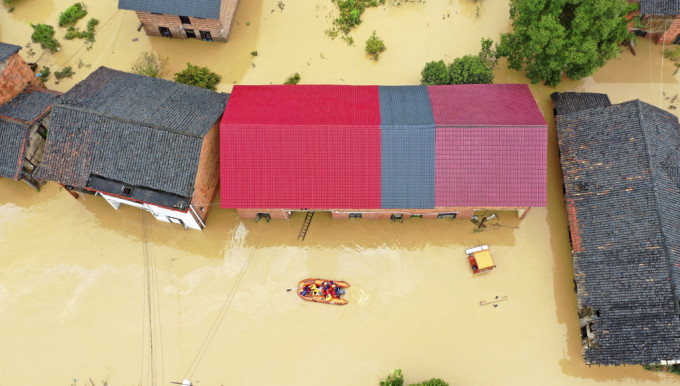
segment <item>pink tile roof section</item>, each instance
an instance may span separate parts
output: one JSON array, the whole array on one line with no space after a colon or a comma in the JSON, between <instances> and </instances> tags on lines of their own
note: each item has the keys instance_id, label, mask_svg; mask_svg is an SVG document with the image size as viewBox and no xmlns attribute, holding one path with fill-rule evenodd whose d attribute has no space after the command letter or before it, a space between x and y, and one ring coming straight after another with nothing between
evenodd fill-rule
<instances>
[{"instance_id":1,"label":"pink tile roof section","mask_svg":"<svg viewBox=\"0 0 680 386\"><path fill-rule=\"evenodd\" d=\"M489 85L463 85L441 86L428 86L428 91L431 101L435 124L439 127L452 126L486 126L509 125L547 125L539 109L528 86L524 84L491 84Z\"/></svg>"},{"instance_id":2,"label":"pink tile roof section","mask_svg":"<svg viewBox=\"0 0 680 386\"><path fill-rule=\"evenodd\" d=\"M435 206L487 207L536 207L547 206L547 125L527 85L509 84L486 85L429 86L428 90L433 108L436 129L435 190Z\"/></svg>"},{"instance_id":3,"label":"pink tile roof section","mask_svg":"<svg viewBox=\"0 0 680 386\"><path fill-rule=\"evenodd\" d=\"M292 209L365 208L380 208L380 112L377 86L235 86L229 100L221 126L221 206L228 208L288 208Z\"/></svg>"}]
</instances>

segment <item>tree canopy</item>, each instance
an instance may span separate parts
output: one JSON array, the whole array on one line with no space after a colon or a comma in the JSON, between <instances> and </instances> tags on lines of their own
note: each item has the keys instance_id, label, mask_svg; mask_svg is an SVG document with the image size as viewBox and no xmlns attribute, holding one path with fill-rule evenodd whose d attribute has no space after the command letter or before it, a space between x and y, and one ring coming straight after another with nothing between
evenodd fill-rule
<instances>
[{"instance_id":1,"label":"tree canopy","mask_svg":"<svg viewBox=\"0 0 680 386\"><path fill-rule=\"evenodd\" d=\"M485 59L478 55L467 55L460 58L457 58L450 64L449 69L452 84L489 84L493 83L494 74L491 67L490 67Z\"/></svg>"},{"instance_id":2,"label":"tree canopy","mask_svg":"<svg viewBox=\"0 0 680 386\"><path fill-rule=\"evenodd\" d=\"M514 32L501 34L500 54L508 59L508 66L512 69L525 71L528 78L534 83L542 81L553 87L560 83L563 72L572 79L580 79L591 75L608 60L619 55L619 44L627 42L631 37L627 30L627 21L624 17L630 9L626 0L511 0L510 16Z\"/></svg>"},{"instance_id":3,"label":"tree canopy","mask_svg":"<svg viewBox=\"0 0 680 386\"><path fill-rule=\"evenodd\" d=\"M206 67L200 67L187 63L187 68L179 72L174 75L174 81L177 82L204 88L215 91L216 90L216 86L221 80L221 76L211 71Z\"/></svg>"}]
</instances>

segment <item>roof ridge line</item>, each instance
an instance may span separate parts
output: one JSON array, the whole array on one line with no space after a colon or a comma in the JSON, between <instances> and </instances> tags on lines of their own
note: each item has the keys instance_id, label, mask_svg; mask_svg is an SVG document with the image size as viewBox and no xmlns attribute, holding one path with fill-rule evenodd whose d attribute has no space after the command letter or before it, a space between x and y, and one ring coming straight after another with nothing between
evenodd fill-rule
<instances>
[{"instance_id":1,"label":"roof ridge line","mask_svg":"<svg viewBox=\"0 0 680 386\"><path fill-rule=\"evenodd\" d=\"M69 105L58 103L53 105L53 109L59 107L69 110L90 114L105 118L110 119L121 122L140 126L144 126L164 131L171 133L188 137L192 137L200 139L204 137L193 133L180 132L167 127L158 126L158 125L131 120L124 119L111 116L101 113L97 112L87 109Z\"/></svg>"},{"instance_id":2,"label":"roof ridge line","mask_svg":"<svg viewBox=\"0 0 680 386\"><path fill-rule=\"evenodd\" d=\"M654 205L656 209L655 213L660 227L660 232L663 242L663 248L665 252L665 258L668 268L671 288L674 300L673 302L675 314L676 317L680 318L680 303L679 305L673 274L672 265L670 261L670 254L667 239L665 234L662 220L660 215L659 200L657 193L657 187L652 166L652 161L643 118L641 100L635 99L636 107L638 111L638 121L643 135L643 139L648 162L648 166L650 171L650 178L652 182L652 190L654 198Z\"/></svg>"}]
</instances>

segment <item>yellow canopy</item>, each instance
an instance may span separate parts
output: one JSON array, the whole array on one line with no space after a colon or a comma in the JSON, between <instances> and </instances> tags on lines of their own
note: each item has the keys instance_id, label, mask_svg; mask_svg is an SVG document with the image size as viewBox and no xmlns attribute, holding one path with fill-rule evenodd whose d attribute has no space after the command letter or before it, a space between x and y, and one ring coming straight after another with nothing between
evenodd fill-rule
<instances>
[{"instance_id":1,"label":"yellow canopy","mask_svg":"<svg viewBox=\"0 0 680 386\"><path fill-rule=\"evenodd\" d=\"M477 263L478 269L482 270L483 269L490 268L494 266L494 263L489 250L487 249L488 250L484 250L477 252L474 253L474 257Z\"/></svg>"}]
</instances>

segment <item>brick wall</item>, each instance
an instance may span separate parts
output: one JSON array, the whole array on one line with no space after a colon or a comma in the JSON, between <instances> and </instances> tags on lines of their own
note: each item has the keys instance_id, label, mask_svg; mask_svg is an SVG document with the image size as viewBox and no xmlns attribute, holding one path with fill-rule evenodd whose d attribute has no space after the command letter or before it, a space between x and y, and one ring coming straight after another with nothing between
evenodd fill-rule
<instances>
[{"instance_id":1,"label":"brick wall","mask_svg":"<svg viewBox=\"0 0 680 386\"><path fill-rule=\"evenodd\" d=\"M0 105L9 101L22 92L29 84L40 88L44 87L35 74L20 56L17 52L9 57L5 63L0 65L1 70L0 75Z\"/></svg>"},{"instance_id":2,"label":"brick wall","mask_svg":"<svg viewBox=\"0 0 680 386\"><path fill-rule=\"evenodd\" d=\"M350 210L344 209L337 209L319 210L322 211L330 211L333 219L348 219L350 213L362 213L362 219L390 219L393 214L402 214L404 219L408 219L414 215L420 215L424 218L432 218L436 219L440 213L457 213L456 219L470 219L475 211L513 210L524 211L520 217L524 219L530 208L489 208L451 207L439 207L434 209L354 209ZM258 209L237 209L240 218L245 219L255 219L258 213L269 213L272 219L289 219L288 210L282 209L271 209L262 208Z\"/></svg>"},{"instance_id":3,"label":"brick wall","mask_svg":"<svg viewBox=\"0 0 680 386\"><path fill-rule=\"evenodd\" d=\"M220 19L209 19L189 17L190 23L183 25L178 15L156 14L147 12L135 11L147 35L151 36L162 37L158 27L165 27L169 29L173 38L187 39L186 29L192 29L197 39L201 39L200 31L206 31L210 32L213 41L227 42L230 34L239 0L223 0L220 11Z\"/></svg>"},{"instance_id":4,"label":"brick wall","mask_svg":"<svg viewBox=\"0 0 680 386\"><path fill-rule=\"evenodd\" d=\"M680 17L676 16L672 22L669 27L665 32L660 34L656 34L654 37L655 42L657 43L672 44L675 39L680 33Z\"/></svg>"},{"instance_id":5,"label":"brick wall","mask_svg":"<svg viewBox=\"0 0 680 386\"><path fill-rule=\"evenodd\" d=\"M212 203L219 185L219 124L220 120L218 120L209 131L204 138L195 183L194 193L192 199L191 204L204 223L212 206L208 204Z\"/></svg>"}]
</instances>

